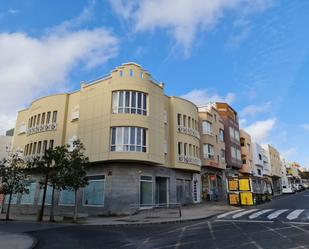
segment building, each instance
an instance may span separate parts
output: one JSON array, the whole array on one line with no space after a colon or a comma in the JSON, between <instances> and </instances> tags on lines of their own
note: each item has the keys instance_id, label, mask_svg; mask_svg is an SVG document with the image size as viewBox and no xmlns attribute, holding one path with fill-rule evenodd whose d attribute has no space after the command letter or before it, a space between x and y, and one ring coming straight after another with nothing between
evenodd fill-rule
<instances>
[{"instance_id":1,"label":"building","mask_svg":"<svg viewBox=\"0 0 309 249\"><path fill-rule=\"evenodd\" d=\"M214 104L210 104L199 108L199 125L201 137L201 155L202 165L201 169L202 187L201 191L203 200L224 200L226 197L226 184L225 171L226 167L225 156L224 129L223 121L216 109Z\"/></svg>"},{"instance_id":2,"label":"building","mask_svg":"<svg viewBox=\"0 0 309 249\"><path fill-rule=\"evenodd\" d=\"M260 144L256 143L253 143L253 176L261 177L265 176L266 177L270 177L271 174L269 162L268 158L267 153Z\"/></svg>"},{"instance_id":3,"label":"building","mask_svg":"<svg viewBox=\"0 0 309 249\"><path fill-rule=\"evenodd\" d=\"M242 164L242 168L240 169L240 173L245 176L249 176L253 174L253 151L252 146L251 137L248 133L241 129L240 132L240 138L241 152Z\"/></svg>"},{"instance_id":4,"label":"building","mask_svg":"<svg viewBox=\"0 0 309 249\"><path fill-rule=\"evenodd\" d=\"M291 183L293 185L299 183L301 183L301 178L299 172L299 171L301 167L298 163L294 162L289 162L291 163L288 163L286 167L287 167L287 176L289 183Z\"/></svg>"},{"instance_id":5,"label":"building","mask_svg":"<svg viewBox=\"0 0 309 249\"><path fill-rule=\"evenodd\" d=\"M0 160L1 160L7 157L9 152L11 148L12 142L12 136L8 136L0 135Z\"/></svg>"},{"instance_id":6,"label":"building","mask_svg":"<svg viewBox=\"0 0 309 249\"><path fill-rule=\"evenodd\" d=\"M43 97L32 102L29 107L18 112L14 136L13 146L23 150L25 159L30 160L35 155L41 155L49 147L67 144L72 145L74 140L79 138L85 146L91 165L88 173L89 177L89 185L79 191L77 201L80 212L103 215L128 213L132 204L144 207L156 204L181 203L191 203L200 201L200 172L201 168L200 151L200 138L198 124L198 109L192 102L176 97L169 97L164 94L164 84L154 81L149 73L140 66L134 63L126 63L116 68L107 76L100 78L88 83L82 83L80 90L66 94L60 94ZM30 194L15 197L13 209L30 213L36 212L42 198L42 191L39 187L39 175L33 175L33 182L29 188ZM56 192L56 212L61 213L73 210L74 196L72 192L66 191ZM50 203L51 189L47 189L47 203Z\"/></svg>"},{"instance_id":7,"label":"building","mask_svg":"<svg viewBox=\"0 0 309 249\"><path fill-rule=\"evenodd\" d=\"M289 166L288 167L288 163L286 159L282 158L281 159L281 166L282 164L281 171L281 182L282 186L290 187L291 186L290 177L289 179L287 170Z\"/></svg>"},{"instance_id":8,"label":"building","mask_svg":"<svg viewBox=\"0 0 309 249\"><path fill-rule=\"evenodd\" d=\"M226 163L226 168L227 168L226 172L228 176L232 176L239 175L239 170L242 166L241 153L240 141L239 128L238 115L236 111L230 106L226 103L218 102L215 105L217 111L221 117L224 125L224 137L226 156L225 155Z\"/></svg>"},{"instance_id":9,"label":"building","mask_svg":"<svg viewBox=\"0 0 309 249\"><path fill-rule=\"evenodd\" d=\"M271 168L271 174L273 189L275 195L277 195L281 194L282 190L281 175L282 177L282 162L281 160L279 151L272 146L268 144L269 145L264 146L264 148L267 152Z\"/></svg>"}]
</instances>

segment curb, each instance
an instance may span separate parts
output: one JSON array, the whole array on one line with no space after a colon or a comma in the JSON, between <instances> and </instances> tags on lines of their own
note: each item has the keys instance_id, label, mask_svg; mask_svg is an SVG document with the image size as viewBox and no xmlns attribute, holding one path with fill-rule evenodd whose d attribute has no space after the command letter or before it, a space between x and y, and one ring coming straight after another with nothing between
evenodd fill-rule
<instances>
[{"instance_id":1,"label":"curb","mask_svg":"<svg viewBox=\"0 0 309 249\"><path fill-rule=\"evenodd\" d=\"M24 233L32 239L32 241L33 241L31 246L26 249L33 249L37 246L38 242L38 239L35 237L26 233Z\"/></svg>"},{"instance_id":2,"label":"curb","mask_svg":"<svg viewBox=\"0 0 309 249\"><path fill-rule=\"evenodd\" d=\"M192 218L186 219L170 220L166 221L150 222L145 223L143 222L130 223L116 224L82 224L82 223L79 225L90 226L99 226L110 227L129 226L136 226L147 225L166 224L177 224L189 222L194 221L211 219L225 212L221 212L219 213L203 217Z\"/></svg>"}]
</instances>

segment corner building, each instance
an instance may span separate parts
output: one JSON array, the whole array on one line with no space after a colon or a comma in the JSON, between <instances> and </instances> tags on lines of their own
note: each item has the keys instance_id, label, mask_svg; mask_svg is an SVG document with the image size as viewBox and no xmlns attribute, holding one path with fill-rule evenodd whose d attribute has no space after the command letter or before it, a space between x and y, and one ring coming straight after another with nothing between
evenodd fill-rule
<instances>
[{"instance_id":1,"label":"corner building","mask_svg":"<svg viewBox=\"0 0 309 249\"><path fill-rule=\"evenodd\" d=\"M181 98L165 96L164 91L164 84L155 82L149 73L135 63L126 63L113 70L109 75L86 84L82 83L80 90L69 94L61 94L44 97L34 101L28 108L18 113L13 143L13 147L23 150L25 159L30 160L33 156L42 154L46 148L67 144L72 145L74 140L78 138L84 143L91 165L88 173L89 179L89 185L79 191L78 198L79 212L85 212L91 215L98 214L106 215L128 213L132 204L144 207L156 204L179 203L191 203L200 201L200 179L199 174L201 166L200 153L200 138L198 126L198 108L192 103ZM42 198L42 192L39 188L39 175L34 175L29 194L15 197L13 209L29 213L36 212ZM74 195L67 191L56 192L56 213L73 211ZM50 200L51 189L47 189L47 205Z\"/></svg>"}]
</instances>

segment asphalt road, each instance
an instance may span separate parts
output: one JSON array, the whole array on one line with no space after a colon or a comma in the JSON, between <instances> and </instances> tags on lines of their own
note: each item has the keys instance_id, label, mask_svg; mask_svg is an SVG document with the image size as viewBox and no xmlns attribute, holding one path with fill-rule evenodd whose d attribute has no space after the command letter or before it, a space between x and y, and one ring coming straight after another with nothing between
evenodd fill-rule
<instances>
[{"instance_id":1,"label":"asphalt road","mask_svg":"<svg viewBox=\"0 0 309 249\"><path fill-rule=\"evenodd\" d=\"M220 218L217 217L210 220L204 220L193 222L173 224L115 226L105 227L107 226L60 225L14 222L6 224L0 222L0 231L26 232L36 237L39 242L36 248L73 249L86 248L92 249L101 248L176 248L204 248L208 249L217 248L221 249L231 248L284 249L309 248L309 221L306 215L309 210L309 191L305 191L294 195L283 196L278 198L270 203L239 211L240 216L233 217L236 213ZM267 215L282 209L288 210L274 219L268 219ZM294 219L290 220L285 217L296 210L303 210L301 213L297 212L298 216ZM249 216L262 211L262 215L256 218L250 219ZM264 211L269 209L273 210L263 214ZM252 211L242 216L241 213Z\"/></svg>"}]
</instances>

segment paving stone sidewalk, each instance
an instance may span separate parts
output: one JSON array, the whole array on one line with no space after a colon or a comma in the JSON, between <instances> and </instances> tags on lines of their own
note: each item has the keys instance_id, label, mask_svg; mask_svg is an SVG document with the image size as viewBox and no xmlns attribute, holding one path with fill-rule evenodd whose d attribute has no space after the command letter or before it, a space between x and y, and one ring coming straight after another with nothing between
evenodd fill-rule
<instances>
[{"instance_id":1,"label":"paving stone sidewalk","mask_svg":"<svg viewBox=\"0 0 309 249\"><path fill-rule=\"evenodd\" d=\"M3 249L31 249L33 248L35 244L35 240L30 236L26 234L17 233L13 233L1 232L0 230L0 248Z\"/></svg>"}]
</instances>

